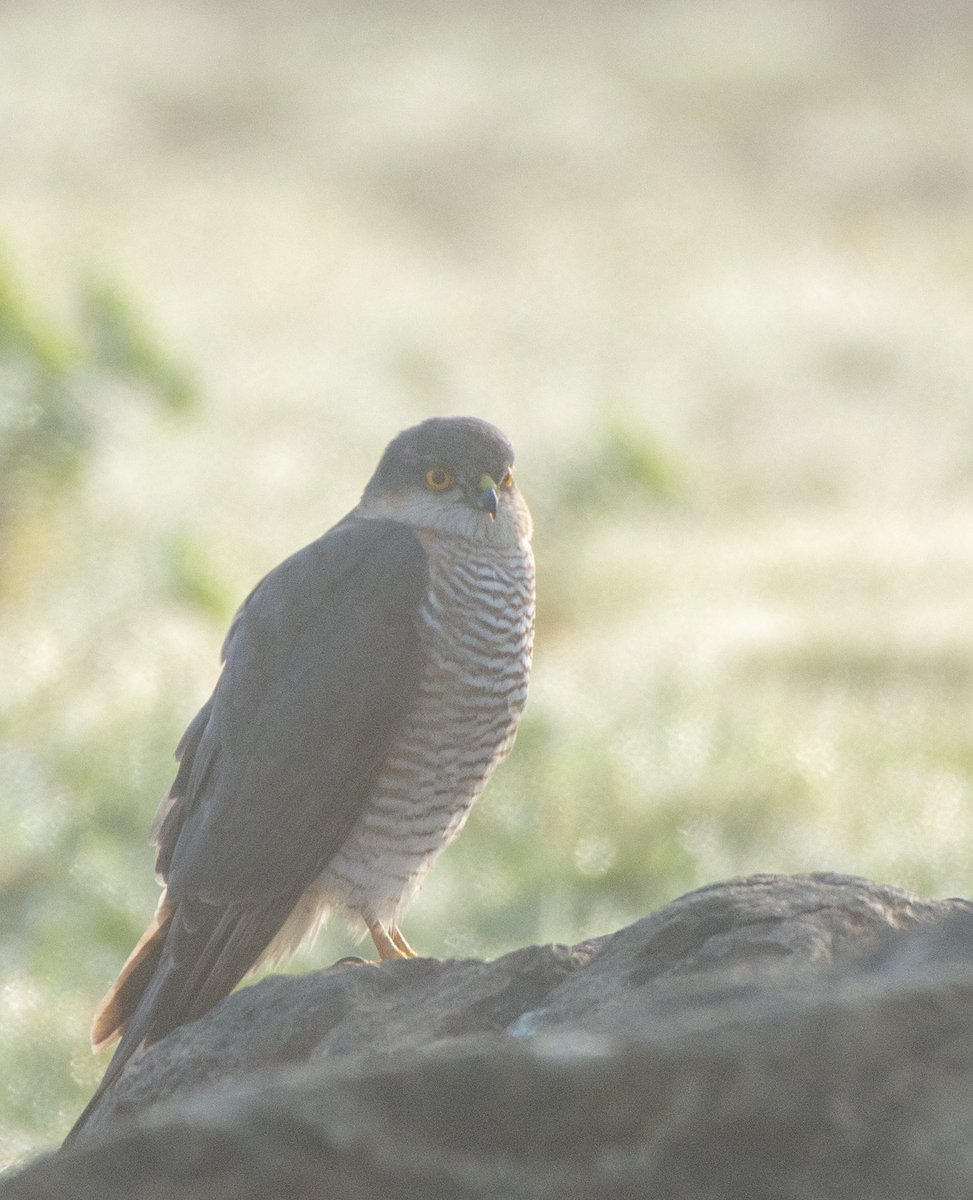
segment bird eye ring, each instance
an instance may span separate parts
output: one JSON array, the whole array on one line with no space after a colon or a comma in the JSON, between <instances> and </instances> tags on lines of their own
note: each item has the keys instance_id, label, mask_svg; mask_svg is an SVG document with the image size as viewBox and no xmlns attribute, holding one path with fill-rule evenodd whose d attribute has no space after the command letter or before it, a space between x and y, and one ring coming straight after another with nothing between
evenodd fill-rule
<instances>
[{"instance_id":1,"label":"bird eye ring","mask_svg":"<svg viewBox=\"0 0 973 1200\"><path fill-rule=\"evenodd\" d=\"M426 484L431 490L438 491L442 491L447 489L453 484L454 480L453 474L448 470L444 468L432 468L426 472L425 479Z\"/></svg>"},{"instance_id":2,"label":"bird eye ring","mask_svg":"<svg viewBox=\"0 0 973 1200\"><path fill-rule=\"evenodd\" d=\"M500 480L500 487L509 488L513 486L513 470L509 467Z\"/></svg>"}]
</instances>

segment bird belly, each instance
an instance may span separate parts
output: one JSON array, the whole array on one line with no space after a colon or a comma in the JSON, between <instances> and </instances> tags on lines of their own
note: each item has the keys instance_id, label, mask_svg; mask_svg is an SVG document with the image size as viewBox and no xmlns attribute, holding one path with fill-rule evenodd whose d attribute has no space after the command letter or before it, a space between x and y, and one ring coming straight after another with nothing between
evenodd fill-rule
<instances>
[{"instance_id":1,"label":"bird belly","mask_svg":"<svg viewBox=\"0 0 973 1200\"><path fill-rule=\"evenodd\" d=\"M426 662L415 704L386 759L369 802L343 844L318 879L314 890L321 908L339 906L387 923L394 922L440 853L459 832L492 773L511 746L526 699L532 651L534 602L532 558L527 547L523 554L470 561L457 554L451 563L445 554L430 552L430 588L420 616Z\"/></svg>"}]
</instances>

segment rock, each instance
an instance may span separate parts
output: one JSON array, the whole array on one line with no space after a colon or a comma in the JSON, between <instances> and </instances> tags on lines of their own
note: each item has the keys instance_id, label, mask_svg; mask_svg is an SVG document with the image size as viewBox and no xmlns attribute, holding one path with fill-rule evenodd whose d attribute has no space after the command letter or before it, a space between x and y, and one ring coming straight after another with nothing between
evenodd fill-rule
<instances>
[{"instance_id":1,"label":"rock","mask_svg":"<svg viewBox=\"0 0 973 1200\"><path fill-rule=\"evenodd\" d=\"M961 900L934 902L854 878L818 875L800 877L758 876L701 889L620 931L573 947L523 948L493 962L420 960L339 966L300 978L269 978L230 997L200 1021L178 1030L134 1059L75 1146L0 1182L0 1198L321 1197L681 1197L945 1199L973 1194L973 905Z\"/></svg>"}]
</instances>

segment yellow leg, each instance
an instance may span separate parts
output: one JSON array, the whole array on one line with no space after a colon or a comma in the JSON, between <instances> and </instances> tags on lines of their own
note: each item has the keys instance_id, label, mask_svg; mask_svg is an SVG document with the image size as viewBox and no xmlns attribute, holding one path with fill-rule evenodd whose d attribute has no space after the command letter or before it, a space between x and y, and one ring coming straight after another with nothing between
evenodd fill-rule
<instances>
[{"instance_id":1,"label":"yellow leg","mask_svg":"<svg viewBox=\"0 0 973 1200\"><path fill-rule=\"evenodd\" d=\"M389 935L392 941L404 957L413 958L418 957L417 953L408 943L397 926L393 925L389 929Z\"/></svg>"},{"instance_id":2,"label":"yellow leg","mask_svg":"<svg viewBox=\"0 0 973 1200\"><path fill-rule=\"evenodd\" d=\"M369 916L362 914L380 957L381 961L414 957L414 953L406 946L404 950L394 939L395 930L392 937L386 932L378 921Z\"/></svg>"}]
</instances>

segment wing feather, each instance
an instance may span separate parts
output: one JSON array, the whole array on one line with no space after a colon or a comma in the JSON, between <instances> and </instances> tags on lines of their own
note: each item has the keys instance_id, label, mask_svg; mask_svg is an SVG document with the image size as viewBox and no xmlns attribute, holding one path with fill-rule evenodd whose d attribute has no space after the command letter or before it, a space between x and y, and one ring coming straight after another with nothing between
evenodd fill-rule
<instances>
[{"instance_id":1,"label":"wing feather","mask_svg":"<svg viewBox=\"0 0 973 1200\"><path fill-rule=\"evenodd\" d=\"M224 668L213 694L190 724L178 746L179 771L153 826L158 871L166 886L159 912L98 1011L95 1033L101 1043L120 1033L122 1039L100 1087L69 1135L75 1136L137 1048L200 1016L227 994L260 958L308 886L340 846L359 815L416 690L421 664L418 612L429 580L425 552L412 530L399 522L363 518L353 513L325 535L284 561L260 582L237 612L223 648Z\"/></svg>"},{"instance_id":2,"label":"wing feather","mask_svg":"<svg viewBox=\"0 0 973 1200\"><path fill-rule=\"evenodd\" d=\"M171 902L185 896L237 903L294 891L295 882L306 886L337 850L367 799L389 747L415 693L420 667L418 612L428 582L425 554L411 529L396 522L352 517L280 565L256 587L237 615L225 646L225 663L204 723L187 743L174 788L185 787L160 827L159 855Z\"/></svg>"}]
</instances>

